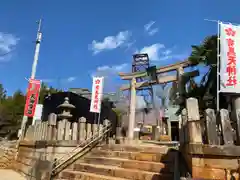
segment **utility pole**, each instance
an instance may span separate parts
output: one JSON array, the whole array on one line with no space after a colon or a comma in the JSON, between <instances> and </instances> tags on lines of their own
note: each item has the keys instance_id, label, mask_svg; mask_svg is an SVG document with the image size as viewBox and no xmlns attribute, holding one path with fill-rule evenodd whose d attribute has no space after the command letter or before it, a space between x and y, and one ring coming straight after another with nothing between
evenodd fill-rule
<instances>
[{"instance_id":1,"label":"utility pole","mask_svg":"<svg viewBox=\"0 0 240 180\"><path fill-rule=\"evenodd\" d=\"M41 41L42 37L41 26L42 20L41 18L38 22L37 20L38 28L36 42L36 46L35 51L34 58L32 66L31 79L35 79L37 65L39 56L40 46Z\"/></svg>"},{"instance_id":2,"label":"utility pole","mask_svg":"<svg viewBox=\"0 0 240 180\"><path fill-rule=\"evenodd\" d=\"M31 79L35 79L36 71L39 55L40 48L40 44L42 39L42 35L41 28L42 19L41 18L38 22L37 20L38 28L36 42L35 42L36 44L34 56L32 67L31 75ZM24 115L23 118L21 126L20 135L19 140L22 140L24 138L26 126L28 121L28 117Z\"/></svg>"}]
</instances>

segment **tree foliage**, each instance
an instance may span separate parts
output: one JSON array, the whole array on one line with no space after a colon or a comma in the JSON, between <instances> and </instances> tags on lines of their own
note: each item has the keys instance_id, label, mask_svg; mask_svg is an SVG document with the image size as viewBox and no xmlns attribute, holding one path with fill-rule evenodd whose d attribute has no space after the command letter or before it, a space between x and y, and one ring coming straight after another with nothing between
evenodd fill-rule
<instances>
[{"instance_id":1,"label":"tree foliage","mask_svg":"<svg viewBox=\"0 0 240 180\"><path fill-rule=\"evenodd\" d=\"M199 65L202 65L209 70L204 74L201 79L200 83L196 83L192 78L189 84L187 92L186 97L194 97L198 98L199 102L200 109L204 109L209 107L214 108L216 107L217 87L217 66L218 54L217 49L218 39L217 35L213 35L205 38L201 44L192 46L192 51L190 56L189 59L192 63L192 66L198 67L199 69ZM225 97L220 94L220 101L221 99L220 105L224 108L226 104L226 100Z\"/></svg>"},{"instance_id":2,"label":"tree foliage","mask_svg":"<svg viewBox=\"0 0 240 180\"><path fill-rule=\"evenodd\" d=\"M14 133L16 136L17 131L20 127L23 115L25 104L25 95L21 90L17 90L12 96L7 96L7 93L2 84L0 84L0 137L5 137L6 135L10 135ZM59 90L56 89L52 87L48 87L46 84L42 84L40 92L39 103L42 103L46 95L58 92Z\"/></svg>"}]
</instances>

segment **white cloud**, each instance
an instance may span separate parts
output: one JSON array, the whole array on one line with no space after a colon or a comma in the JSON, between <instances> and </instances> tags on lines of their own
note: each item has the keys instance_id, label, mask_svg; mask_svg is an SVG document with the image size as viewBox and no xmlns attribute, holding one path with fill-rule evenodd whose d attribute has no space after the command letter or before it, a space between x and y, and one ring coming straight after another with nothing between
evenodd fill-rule
<instances>
[{"instance_id":1,"label":"white cloud","mask_svg":"<svg viewBox=\"0 0 240 180\"><path fill-rule=\"evenodd\" d=\"M158 32L160 30L157 28L155 28L151 30L148 32L149 35L152 36Z\"/></svg>"},{"instance_id":2,"label":"white cloud","mask_svg":"<svg viewBox=\"0 0 240 180\"><path fill-rule=\"evenodd\" d=\"M98 67L96 71L93 75L102 76L106 76L113 75L121 71L124 71L128 66L128 64L126 63L121 64L112 66L110 66L106 65Z\"/></svg>"},{"instance_id":3,"label":"white cloud","mask_svg":"<svg viewBox=\"0 0 240 180\"><path fill-rule=\"evenodd\" d=\"M76 77L68 77L67 80L67 82L72 82L76 80Z\"/></svg>"},{"instance_id":4,"label":"white cloud","mask_svg":"<svg viewBox=\"0 0 240 180\"><path fill-rule=\"evenodd\" d=\"M9 60L9 56L10 54L17 44L19 40L20 39L15 36L11 34L0 32L0 61L5 61Z\"/></svg>"},{"instance_id":5,"label":"white cloud","mask_svg":"<svg viewBox=\"0 0 240 180\"><path fill-rule=\"evenodd\" d=\"M100 76L104 77L104 91L107 92L117 91L117 90L119 87L120 86L116 80L117 79L119 78L118 73L119 72L126 71L127 73L129 66L130 68L129 64L125 63L122 64L110 66L108 65L100 66L98 67L95 72L91 73L91 76Z\"/></svg>"},{"instance_id":6,"label":"white cloud","mask_svg":"<svg viewBox=\"0 0 240 180\"><path fill-rule=\"evenodd\" d=\"M168 49L164 51L163 50L162 54L168 56L166 55L170 55L172 52L172 50Z\"/></svg>"},{"instance_id":7,"label":"white cloud","mask_svg":"<svg viewBox=\"0 0 240 180\"><path fill-rule=\"evenodd\" d=\"M188 54L184 53L175 53L175 54L171 52L169 53L171 54L164 54L161 56L160 57L160 61L163 61L171 59L172 60L181 60L181 61L187 58L188 56Z\"/></svg>"},{"instance_id":8,"label":"white cloud","mask_svg":"<svg viewBox=\"0 0 240 180\"><path fill-rule=\"evenodd\" d=\"M159 61L174 60L182 60L186 58L187 57L187 53L176 53L171 49L166 48L164 44L157 43L155 44L151 44L153 45L143 47L140 51L138 50L134 53L147 53L151 61Z\"/></svg>"},{"instance_id":9,"label":"white cloud","mask_svg":"<svg viewBox=\"0 0 240 180\"><path fill-rule=\"evenodd\" d=\"M139 53L147 53L149 57L150 60L153 61L157 61L161 58L159 57L160 51L159 53L160 49L162 49L166 47L162 44L158 43L148 46L146 46L141 49Z\"/></svg>"},{"instance_id":10,"label":"white cloud","mask_svg":"<svg viewBox=\"0 0 240 180\"><path fill-rule=\"evenodd\" d=\"M91 72L91 76L97 76L110 77L114 77L116 76L118 72L127 71L129 66L129 64L125 63L121 64L112 66L106 65L97 67L96 71L92 73Z\"/></svg>"},{"instance_id":11,"label":"white cloud","mask_svg":"<svg viewBox=\"0 0 240 180\"><path fill-rule=\"evenodd\" d=\"M121 31L115 36L108 36L104 38L102 42L99 42L95 40L93 40L91 46L90 44L90 49L92 50L94 54L96 54L102 51L106 50L110 50L115 49L124 45L127 43L131 35L132 34L128 31Z\"/></svg>"},{"instance_id":12,"label":"white cloud","mask_svg":"<svg viewBox=\"0 0 240 180\"><path fill-rule=\"evenodd\" d=\"M144 26L145 31L149 31L151 27L155 24L155 21L151 21L146 24Z\"/></svg>"},{"instance_id":13,"label":"white cloud","mask_svg":"<svg viewBox=\"0 0 240 180\"><path fill-rule=\"evenodd\" d=\"M146 33L147 31L148 35L152 36L158 32L160 30L157 28L152 28L152 26L157 22L153 21L150 21L150 22L144 25L144 29Z\"/></svg>"}]
</instances>

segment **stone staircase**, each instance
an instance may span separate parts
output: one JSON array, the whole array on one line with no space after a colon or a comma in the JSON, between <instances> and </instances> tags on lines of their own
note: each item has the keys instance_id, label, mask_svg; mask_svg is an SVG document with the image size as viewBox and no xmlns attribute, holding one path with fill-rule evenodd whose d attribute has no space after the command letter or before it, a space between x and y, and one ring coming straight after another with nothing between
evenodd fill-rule
<instances>
[{"instance_id":1,"label":"stone staircase","mask_svg":"<svg viewBox=\"0 0 240 180\"><path fill-rule=\"evenodd\" d=\"M136 180L169 180L180 179L176 176L178 168L176 165L178 152L167 146L161 145L147 145L143 144L129 145L118 145L114 145L105 145L94 149L87 155L83 158L77 161L58 175L55 179L88 180L125 180L129 179Z\"/></svg>"}]
</instances>

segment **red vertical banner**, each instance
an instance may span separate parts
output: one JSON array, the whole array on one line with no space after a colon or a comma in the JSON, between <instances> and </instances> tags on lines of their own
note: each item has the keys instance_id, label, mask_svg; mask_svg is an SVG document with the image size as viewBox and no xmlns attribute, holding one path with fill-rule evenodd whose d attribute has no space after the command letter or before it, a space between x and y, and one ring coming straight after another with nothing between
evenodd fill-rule
<instances>
[{"instance_id":1,"label":"red vertical banner","mask_svg":"<svg viewBox=\"0 0 240 180\"><path fill-rule=\"evenodd\" d=\"M29 85L27 90L26 99L25 107L24 111L24 115L29 117L33 117L35 112L36 106L38 102L40 89L41 87L41 82L40 80L30 79L29 81Z\"/></svg>"}]
</instances>

